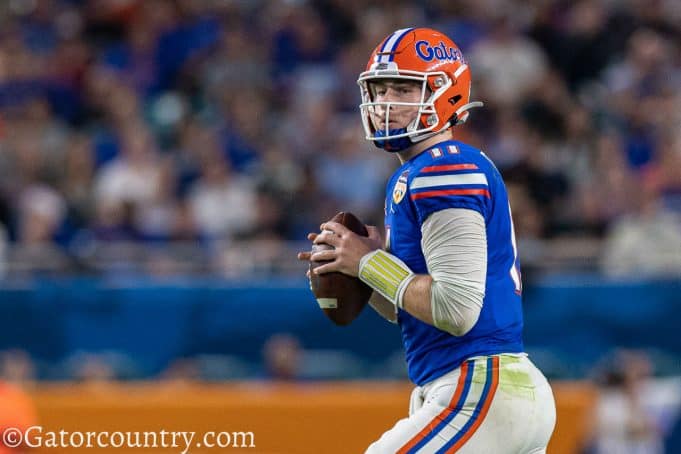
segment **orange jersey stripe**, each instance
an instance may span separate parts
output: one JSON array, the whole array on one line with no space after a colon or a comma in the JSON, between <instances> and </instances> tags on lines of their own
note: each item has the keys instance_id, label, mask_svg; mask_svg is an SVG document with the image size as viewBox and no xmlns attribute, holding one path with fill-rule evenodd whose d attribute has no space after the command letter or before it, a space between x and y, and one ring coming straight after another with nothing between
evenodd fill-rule
<instances>
[{"instance_id":1,"label":"orange jersey stripe","mask_svg":"<svg viewBox=\"0 0 681 454\"><path fill-rule=\"evenodd\" d=\"M478 166L474 164L453 164L449 165L437 165L424 167L421 171L421 173L426 172L453 171L460 170L473 170L478 169Z\"/></svg>"},{"instance_id":2,"label":"orange jersey stripe","mask_svg":"<svg viewBox=\"0 0 681 454\"><path fill-rule=\"evenodd\" d=\"M445 454L451 454L456 452L472 437L486 416L489 410L497 388L499 379L499 356L493 356L492 361L492 365L493 369L492 374L492 382L486 399L478 417L472 426L468 430Z\"/></svg>"},{"instance_id":3,"label":"orange jersey stripe","mask_svg":"<svg viewBox=\"0 0 681 454\"><path fill-rule=\"evenodd\" d=\"M481 195L485 196L489 198L491 193L486 189L448 189L446 190L439 190L427 191L414 194L411 195L411 199L415 200L423 198L440 196L455 195Z\"/></svg>"},{"instance_id":4,"label":"orange jersey stripe","mask_svg":"<svg viewBox=\"0 0 681 454\"><path fill-rule=\"evenodd\" d=\"M464 362L461 367L460 376L458 381L456 390L447 408L445 409L428 423L425 427L402 447L396 454L405 454L427 436L435 426L449 415L459 400L463 391L467 373L468 373L468 362Z\"/></svg>"}]
</instances>

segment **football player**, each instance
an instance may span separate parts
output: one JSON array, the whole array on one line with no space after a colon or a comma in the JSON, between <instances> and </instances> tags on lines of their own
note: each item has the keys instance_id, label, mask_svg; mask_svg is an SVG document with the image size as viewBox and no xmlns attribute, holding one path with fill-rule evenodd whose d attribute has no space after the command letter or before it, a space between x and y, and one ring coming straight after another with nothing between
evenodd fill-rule
<instances>
[{"instance_id":1,"label":"football player","mask_svg":"<svg viewBox=\"0 0 681 454\"><path fill-rule=\"evenodd\" d=\"M312 254L302 252L298 258L331 261L314 269L316 273L340 272L359 278L375 290L369 304L388 320L400 324L409 376L416 386L411 397L409 414L369 447L366 453L544 453L555 425L555 404L549 383L524 352L522 338L521 278L508 195L500 173L482 151L455 139L453 128L467 120L471 108L482 104L470 100L471 72L457 44L438 31L422 28L396 30L376 47L358 81L362 97L360 110L366 138L385 151L395 154L401 165L387 183L385 213L385 242L375 227L369 227L369 238L357 236L339 223L324 222L321 234L309 234L314 243L326 243L336 248Z\"/></svg>"}]
</instances>

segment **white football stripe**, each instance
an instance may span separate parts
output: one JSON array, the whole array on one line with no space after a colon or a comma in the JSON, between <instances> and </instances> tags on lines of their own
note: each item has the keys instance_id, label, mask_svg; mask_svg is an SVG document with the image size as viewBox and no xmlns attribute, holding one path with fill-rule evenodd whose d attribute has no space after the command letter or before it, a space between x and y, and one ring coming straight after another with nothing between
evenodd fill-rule
<instances>
[{"instance_id":1,"label":"white football stripe","mask_svg":"<svg viewBox=\"0 0 681 454\"><path fill-rule=\"evenodd\" d=\"M336 309L338 306L337 299L335 298L317 298L317 301L320 308L325 309Z\"/></svg>"},{"instance_id":2,"label":"white football stripe","mask_svg":"<svg viewBox=\"0 0 681 454\"><path fill-rule=\"evenodd\" d=\"M485 174L481 173L470 173L468 174L454 174L423 177L416 177L412 182L409 189L417 189L440 186L459 185L469 185L473 184L484 185L489 185Z\"/></svg>"}]
</instances>

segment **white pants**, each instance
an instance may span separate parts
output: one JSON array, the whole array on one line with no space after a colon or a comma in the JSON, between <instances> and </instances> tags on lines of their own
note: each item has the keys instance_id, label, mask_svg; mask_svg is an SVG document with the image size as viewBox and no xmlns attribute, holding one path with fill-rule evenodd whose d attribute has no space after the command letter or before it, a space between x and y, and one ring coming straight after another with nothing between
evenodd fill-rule
<instances>
[{"instance_id":1,"label":"white pants","mask_svg":"<svg viewBox=\"0 0 681 454\"><path fill-rule=\"evenodd\" d=\"M444 453L507 454L544 453L554 428L556 415L553 394L545 377L524 354L502 354L472 358L463 363L460 367L425 385L414 389L411 399L409 417L401 420L368 448L365 454L422 453Z\"/></svg>"}]
</instances>

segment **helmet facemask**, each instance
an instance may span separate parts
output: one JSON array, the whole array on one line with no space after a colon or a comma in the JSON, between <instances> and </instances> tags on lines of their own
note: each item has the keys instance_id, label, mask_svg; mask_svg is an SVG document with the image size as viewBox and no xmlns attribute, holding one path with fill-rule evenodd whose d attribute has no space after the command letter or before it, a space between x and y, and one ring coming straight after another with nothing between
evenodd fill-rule
<instances>
[{"instance_id":1,"label":"helmet facemask","mask_svg":"<svg viewBox=\"0 0 681 454\"><path fill-rule=\"evenodd\" d=\"M449 119L440 119L434 104L443 95L452 84L451 79L443 72L432 72L426 73L414 71L378 70L370 70L361 74L358 80L362 97L362 103L360 109L366 139L372 141L378 147L393 152L404 150L414 143L430 137L451 126ZM421 89L419 102L400 102L396 101L378 102L374 101L372 84L380 81L408 81L420 83ZM413 119L406 127L396 129L389 129L390 114L398 107L418 107ZM373 119L379 115L375 112L379 106L385 111L384 128L380 127ZM434 92L430 87L435 87Z\"/></svg>"}]
</instances>

